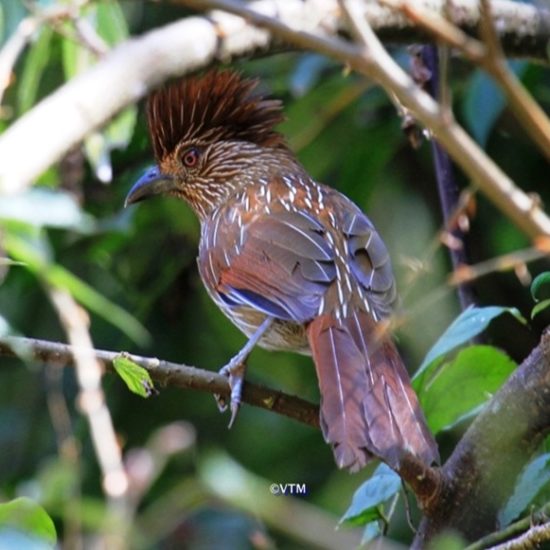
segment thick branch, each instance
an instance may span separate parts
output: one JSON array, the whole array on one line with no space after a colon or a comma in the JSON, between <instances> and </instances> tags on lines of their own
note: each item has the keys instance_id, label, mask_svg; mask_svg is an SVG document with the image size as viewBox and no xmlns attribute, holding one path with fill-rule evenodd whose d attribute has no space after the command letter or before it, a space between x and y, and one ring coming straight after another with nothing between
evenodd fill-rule
<instances>
[{"instance_id":1,"label":"thick branch","mask_svg":"<svg viewBox=\"0 0 550 550\"><path fill-rule=\"evenodd\" d=\"M224 60L270 48L274 40L269 34L226 14L218 13L211 19L190 17L121 44L107 55L95 67L61 87L13 124L0 138L0 193L16 192L28 185L94 129L104 124L119 111L142 97L152 88L170 77L182 75L212 63L216 58ZM501 39L508 53L529 54L546 60L546 44L550 35L550 12L507 0L494 0L493 9ZM333 36L345 29L345 19L337 8L337 0L259 0L248 5L260 13L277 15L279 20L294 30ZM374 2L367 2L365 6L365 15L372 26L383 38L402 41L419 40L420 36L404 16ZM440 13L446 12L453 23L467 30L475 29L480 19L477 0L464 0L451 4L445 0L430 0L430 8ZM21 163L21 153L31 149L34 153ZM194 6L205 7L211 3L195 1Z\"/></svg>"},{"instance_id":2,"label":"thick branch","mask_svg":"<svg viewBox=\"0 0 550 550\"><path fill-rule=\"evenodd\" d=\"M425 510L426 514L415 539L414 548L422 548L436 534L444 529L455 529L469 540L474 540L498 528L497 519L498 512L513 491L517 476L550 428L550 330L547 329L540 342L472 424L442 469L442 481L439 494Z\"/></svg>"}]
</instances>

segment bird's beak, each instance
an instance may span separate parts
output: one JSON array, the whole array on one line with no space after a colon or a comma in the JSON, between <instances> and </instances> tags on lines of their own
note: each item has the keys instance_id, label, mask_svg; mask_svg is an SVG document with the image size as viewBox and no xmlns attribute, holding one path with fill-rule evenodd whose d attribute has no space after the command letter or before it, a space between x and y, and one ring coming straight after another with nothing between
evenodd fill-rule
<instances>
[{"instance_id":1,"label":"bird's beak","mask_svg":"<svg viewBox=\"0 0 550 550\"><path fill-rule=\"evenodd\" d=\"M146 171L131 188L125 200L124 206L127 207L129 205L151 197L155 195L164 194L175 189L177 185L171 176L161 173L158 167L154 166L146 170Z\"/></svg>"}]
</instances>

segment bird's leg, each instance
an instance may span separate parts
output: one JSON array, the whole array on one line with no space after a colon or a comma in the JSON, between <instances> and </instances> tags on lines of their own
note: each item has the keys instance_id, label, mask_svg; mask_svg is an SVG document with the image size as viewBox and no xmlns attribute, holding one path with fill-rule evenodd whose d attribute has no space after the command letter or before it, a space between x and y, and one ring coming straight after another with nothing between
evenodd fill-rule
<instances>
[{"instance_id":1,"label":"bird's leg","mask_svg":"<svg viewBox=\"0 0 550 550\"><path fill-rule=\"evenodd\" d=\"M229 363L220 369L219 373L227 377L231 388L230 401L231 418L228 427L230 428L233 424L240 406L242 391L246 369L246 361L249 355L258 342L273 323L274 317L268 316L259 326L242 349L231 359ZM227 404L224 397L217 394L215 396L219 410L223 412L227 409Z\"/></svg>"}]
</instances>

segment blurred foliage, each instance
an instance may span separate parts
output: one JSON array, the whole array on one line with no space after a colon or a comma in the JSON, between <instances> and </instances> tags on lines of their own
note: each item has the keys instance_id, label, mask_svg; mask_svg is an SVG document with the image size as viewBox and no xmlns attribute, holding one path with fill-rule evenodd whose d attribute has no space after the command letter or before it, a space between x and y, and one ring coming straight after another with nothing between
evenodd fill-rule
<instances>
[{"instance_id":1,"label":"blurred foliage","mask_svg":"<svg viewBox=\"0 0 550 550\"><path fill-rule=\"evenodd\" d=\"M97 348L146 354L215 370L226 363L246 341L210 301L199 280L195 262L199 232L198 222L184 203L160 198L143 207L122 208L126 192L152 158L142 109L134 105L92 135L42 176L33 191L0 202L0 251L8 254L0 263L0 336L10 333L63 342L65 336L43 290L43 282L67 289L90 312L92 337ZM169 388L146 400L129 392L117 375L103 379L107 400L132 476L148 479L137 499L131 545L135 548L214 548L223 541L223 548L295 548L313 545L317 524L333 529L342 513L355 524L367 525L366 539L379 534L378 520L392 513L387 535L404 543L412 539L402 503L392 504L400 483L387 469L373 465L353 477L335 469L331 451L317 431L265 411L245 406L231 431L211 396ZM391 251L406 320L399 332L399 346L413 372L459 312L454 291L445 284L450 265L446 249L431 247L441 220L429 145L413 151L402 132L395 108L381 90L322 56L305 53L287 53L233 63L246 74L261 76L263 89L285 101L287 121L280 127L312 176L343 191L371 216ZM2 358L0 374L0 496L3 502L21 496L41 504L54 520L60 540L68 545L83 533L91 540L108 527L109 521L87 424L78 411L74 371ZM50 20L39 25L17 62L0 111L0 132L67 80L92 66L105 50L131 36L140 34L188 13L173 6L142 1L90 1L74 19ZM474 331L434 351L417 383L431 426L438 431L443 460L452 450L470 418L537 341L550 313L541 309L532 325L520 324L511 316L487 315L473 319ZM520 187L548 202L547 165L505 107L492 82L467 64L453 59L450 79L456 110L463 123ZM251 355L249 379L316 401L319 393L310 358L258 349ZM469 239L472 263L527 246L527 240L484 197L478 197ZM512 272L493 274L474 283L480 306L500 304L493 312L520 311L528 318L533 304L528 290ZM0 0L0 45L12 37L29 11L69 4L60 0L29 2ZM503 513L508 521L526 509L541 487L531 482L537 472L548 474L548 455L542 455L523 476L513 501ZM520 63L514 68L544 107L548 107L550 77L542 66ZM305 483L308 494L274 498L268 489L271 483ZM483 346L450 351L485 329ZM335 536L363 537L345 522ZM83 38L76 21L94 35L94 48ZM529 266L534 273L550 268L546 260ZM460 547L449 535L444 547ZM42 128L44 141L56 128ZM21 162L33 152L21 150ZM457 174L461 187L470 183ZM283 514L286 505L296 512Z\"/></svg>"}]
</instances>

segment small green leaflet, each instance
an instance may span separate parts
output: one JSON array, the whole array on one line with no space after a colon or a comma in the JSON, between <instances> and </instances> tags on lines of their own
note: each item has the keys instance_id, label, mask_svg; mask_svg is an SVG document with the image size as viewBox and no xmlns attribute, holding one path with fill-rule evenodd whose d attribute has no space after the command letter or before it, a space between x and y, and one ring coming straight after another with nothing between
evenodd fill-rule
<instances>
[{"instance_id":1,"label":"small green leaflet","mask_svg":"<svg viewBox=\"0 0 550 550\"><path fill-rule=\"evenodd\" d=\"M546 299L540 302L539 293L541 287L550 283L550 272L543 272L537 276L534 280L531 285L531 294L534 301L537 302L531 313L531 317L532 319L538 314L544 310L547 309L550 304L550 299Z\"/></svg>"},{"instance_id":2,"label":"small green leaflet","mask_svg":"<svg viewBox=\"0 0 550 550\"><path fill-rule=\"evenodd\" d=\"M113 365L116 371L126 384L129 390L145 398L149 397L157 393L152 380L147 370L140 366L123 353L113 359Z\"/></svg>"},{"instance_id":3,"label":"small green leaflet","mask_svg":"<svg viewBox=\"0 0 550 550\"><path fill-rule=\"evenodd\" d=\"M358 488L354 494L351 505L340 520L340 524L345 522L354 525L365 525L382 518L380 506L398 492L401 487L401 480L399 476L385 464L380 464L374 472L372 476Z\"/></svg>"},{"instance_id":4,"label":"small green leaflet","mask_svg":"<svg viewBox=\"0 0 550 550\"><path fill-rule=\"evenodd\" d=\"M35 502L30 499L25 497L20 497L9 502L0 504L0 536L7 531L14 530L39 540L53 547L55 545L57 538L56 530L53 521L43 508Z\"/></svg>"}]
</instances>

